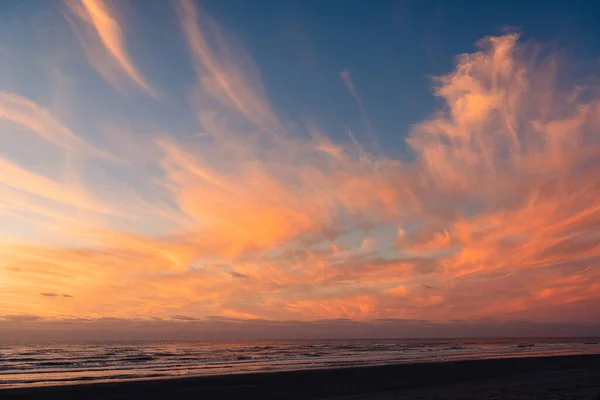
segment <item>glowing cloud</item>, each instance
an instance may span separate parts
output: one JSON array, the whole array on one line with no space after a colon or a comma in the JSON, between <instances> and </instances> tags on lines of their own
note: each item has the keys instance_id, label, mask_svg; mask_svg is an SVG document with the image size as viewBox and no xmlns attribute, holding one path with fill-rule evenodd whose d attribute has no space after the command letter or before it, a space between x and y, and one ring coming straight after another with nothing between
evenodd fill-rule
<instances>
[{"instance_id":1,"label":"glowing cloud","mask_svg":"<svg viewBox=\"0 0 600 400\"><path fill-rule=\"evenodd\" d=\"M157 98L156 93L137 69L126 49L121 27L109 6L102 0L68 0L66 3L81 24L86 26L80 29L79 36L93 66L103 77L117 87L117 82L110 69L115 66L121 70L142 89L151 96ZM100 50L98 39L112 62L111 64L106 64L106 57L97 52ZM77 24L73 22L73 26L77 29Z\"/></svg>"}]
</instances>

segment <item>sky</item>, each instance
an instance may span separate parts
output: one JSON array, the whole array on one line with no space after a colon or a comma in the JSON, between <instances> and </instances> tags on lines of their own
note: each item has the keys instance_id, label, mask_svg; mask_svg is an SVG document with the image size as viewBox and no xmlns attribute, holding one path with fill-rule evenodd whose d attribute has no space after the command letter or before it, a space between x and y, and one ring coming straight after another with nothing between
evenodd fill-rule
<instances>
[{"instance_id":1,"label":"sky","mask_svg":"<svg viewBox=\"0 0 600 400\"><path fill-rule=\"evenodd\" d=\"M73 338L227 337L600 335L600 54L599 2L377 1L241 1L25 0L0 3L0 338L46 338L70 333Z\"/></svg>"}]
</instances>

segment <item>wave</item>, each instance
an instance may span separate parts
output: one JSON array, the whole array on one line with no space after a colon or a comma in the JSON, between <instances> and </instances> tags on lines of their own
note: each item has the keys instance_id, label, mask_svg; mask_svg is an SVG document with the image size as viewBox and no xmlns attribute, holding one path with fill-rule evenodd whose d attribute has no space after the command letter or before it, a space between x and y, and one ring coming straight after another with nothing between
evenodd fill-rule
<instances>
[{"instance_id":1,"label":"wave","mask_svg":"<svg viewBox=\"0 0 600 400\"><path fill-rule=\"evenodd\" d=\"M46 361L42 362L39 362L34 365L42 367L49 366L72 366L76 364L75 362L59 361Z\"/></svg>"},{"instance_id":2,"label":"wave","mask_svg":"<svg viewBox=\"0 0 600 400\"><path fill-rule=\"evenodd\" d=\"M36 361L40 360L38 358L24 357L16 357L12 358L6 358L0 359L0 363L9 362L29 362Z\"/></svg>"},{"instance_id":3,"label":"wave","mask_svg":"<svg viewBox=\"0 0 600 400\"><path fill-rule=\"evenodd\" d=\"M137 355L133 356L130 356L119 358L118 361L125 362L144 362L151 361L157 359L156 357L148 355Z\"/></svg>"},{"instance_id":4,"label":"wave","mask_svg":"<svg viewBox=\"0 0 600 400\"><path fill-rule=\"evenodd\" d=\"M519 344L515 347L520 348L528 348L535 347L535 344L531 343L529 344Z\"/></svg>"},{"instance_id":5,"label":"wave","mask_svg":"<svg viewBox=\"0 0 600 400\"><path fill-rule=\"evenodd\" d=\"M442 340L420 341L385 340L363 341L284 341L264 343L234 343L182 342L140 343L135 346L113 344L71 344L60 347L55 345L44 348L39 344L32 352L32 346L4 346L0 351L0 386L54 384L84 380L140 379L155 376L180 376L288 369L323 368L394 363L440 361L480 358L516 357L546 355L600 353L600 340L588 338L584 340L556 340L546 339L526 341L513 339L501 340Z\"/></svg>"}]
</instances>

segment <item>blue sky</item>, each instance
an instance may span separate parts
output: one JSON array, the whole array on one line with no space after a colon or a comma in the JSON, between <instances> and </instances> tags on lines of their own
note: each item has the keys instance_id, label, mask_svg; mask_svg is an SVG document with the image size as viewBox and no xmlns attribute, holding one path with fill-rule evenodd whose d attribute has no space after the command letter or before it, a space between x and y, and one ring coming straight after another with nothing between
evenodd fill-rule
<instances>
[{"instance_id":1,"label":"blue sky","mask_svg":"<svg viewBox=\"0 0 600 400\"><path fill-rule=\"evenodd\" d=\"M570 2L566 1L531 2L513 1L494 2L464 1L451 2L435 1L244 1L205 1L204 6L227 29L236 33L255 60L263 76L268 94L281 113L295 120L312 117L326 125L328 132L344 134L344 127L349 126L363 140L368 140L354 102L339 77L340 71L349 69L377 135L385 149L402 153L403 141L411 124L421 121L432 112L435 103L430 77L444 74L452 68L456 54L472 52L475 42L488 35L499 35L508 31L520 31L524 40L534 38L557 49L567 48L583 56L597 57L600 51L596 38L600 33L596 17L600 12L600 5L593 1Z\"/></svg>"},{"instance_id":2,"label":"blue sky","mask_svg":"<svg viewBox=\"0 0 600 400\"><path fill-rule=\"evenodd\" d=\"M207 0L201 5L232 35L244 45L257 65L270 99L283 119L301 121L312 118L320 122L333 137L346 135L346 125L365 145L370 139L354 103L339 76L341 70L349 70L362 99L377 140L388 151L404 154L404 139L411 125L427 117L435 106L435 98L432 94L431 77L444 74L451 69L456 55L473 51L474 43L485 36L517 31L522 34L522 40L533 38L548 45L551 49L575 52L581 57L597 57L600 51L596 38L600 33L596 17L600 11L600 5L594 1L560 1L534 2L506 1L498 3L471 1L446 2L442 1L268 1ZM147 2L142 5L132 1L113 1L131 26L127 39L133 57L141 60L146 75L156 81L174 104L165 112L162 106L144 104L144 110L161 111L171 118L180 118L176 103L194 78L181 34L177 29L177 17L169 2ZM59 19L64 8L58 1L25 0L21 2L4 2L0 7L5 22L2 34L5 44L32 49L32 54L22 54L26 68L37 69L35 56L52 48L48 44L71 41L65 26L59 26ZM86 75L86 85L99 78ZM77 68L66 59L64 68ZM62 33L47 37L49 31ZM3 82L10 88L13 82Z\"/></svg>"}]
</instances>

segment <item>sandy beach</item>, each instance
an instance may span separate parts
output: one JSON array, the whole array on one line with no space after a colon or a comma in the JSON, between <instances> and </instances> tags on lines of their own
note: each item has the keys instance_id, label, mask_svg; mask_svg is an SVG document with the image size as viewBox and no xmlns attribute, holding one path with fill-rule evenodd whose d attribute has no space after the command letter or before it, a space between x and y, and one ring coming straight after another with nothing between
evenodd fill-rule
<instances>
[{"instance_id":1,"label":"sandy beach","mask_svg":"<svg viewBox=\"0 0 600 400\"><path fill-rule=\"evenodd\" d=\"M7 399L126 399L338 399L356 400L369 399L591 399L600 399L600 355L570 356L502 359L395 365L388 366L230 375L177 379L152 380L11 389L0 390L0 398Z\"/></svg>"}]
</instances>

